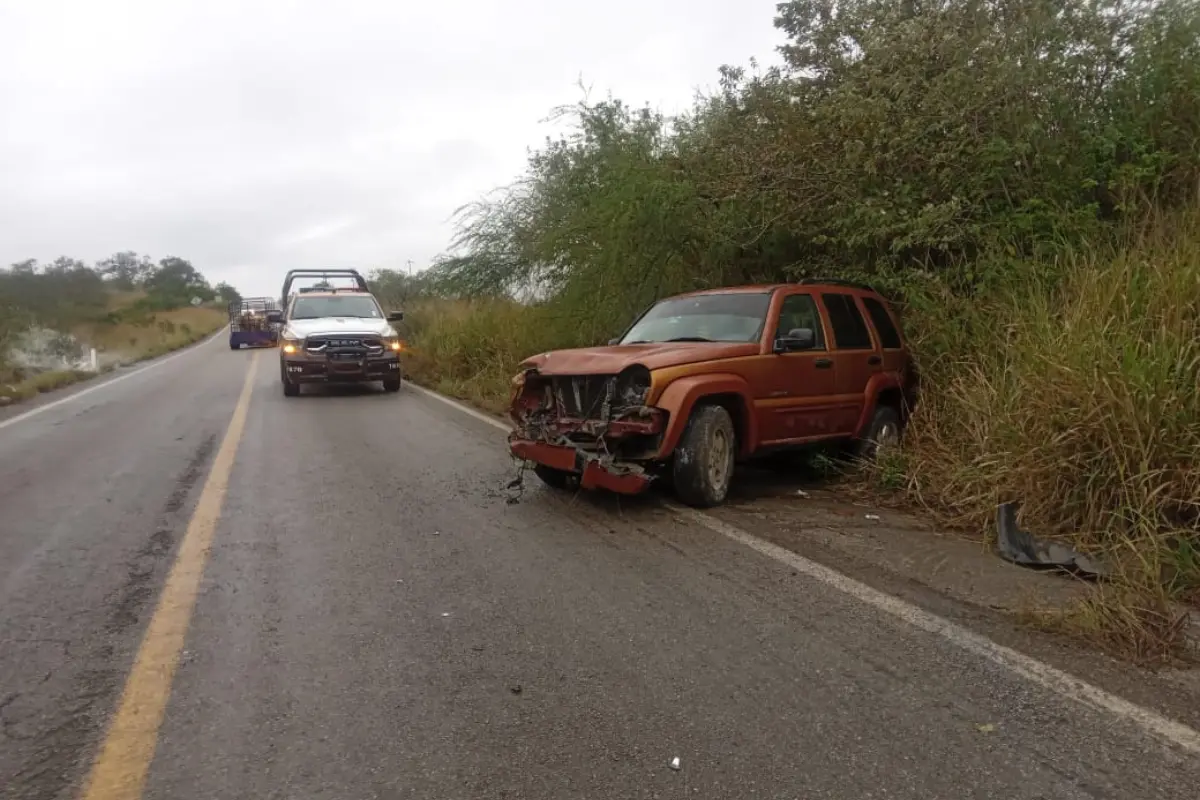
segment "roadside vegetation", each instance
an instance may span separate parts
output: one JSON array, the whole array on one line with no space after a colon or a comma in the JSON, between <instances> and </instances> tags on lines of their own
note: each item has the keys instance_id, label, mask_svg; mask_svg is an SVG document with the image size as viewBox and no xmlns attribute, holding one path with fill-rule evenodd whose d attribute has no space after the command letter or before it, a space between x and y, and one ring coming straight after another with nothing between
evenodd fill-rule
<instances>
[{"instance_id":1,"label":"roadside vegetation","mask_svg":"<svg viewBox=\"0 0 1200 800\"><path fill-rule=\"evenodd\" d=\"M875 470L876 485L971 531L991 531L998 501L1020 500L1022 526L1106 557L1120 574L1080 607L1045 621L1147 660L1178 652L1187 622L1177 603L1200 594L1200 14L1197 0L941 0L930 2L795 0L779 4L775 25L787 35L783 68L721 67L719 87L675 118L609 98L559 109L571 131L532 153L518 182L461 210L459 234L450 253L415 279L391 273L390 292L409 308L410 372L420 381L493 409L503 407L518 360L546 349L604 342L656 298L683 290L821 275L866 279L897 301L913 342L924 389L902 454Z\"/></svg>"},{"instance_id":2,"label":"roadside vegetation","mask_svg":"<svg viewBox=\"0 0 1200 800\"><path fill-rule=\"evenodd\" d=\"M45 266L30 259L0 270L0 404L22 400L70 384L115 367L156 356L193 343L219 329L228 319L223 306L238 295L224 283L214 288L186 259L167 258L155 263L147 257L124 251L91 266L65 256ZM98 352L94 369L90 357L92 347ZM201 306L192 306L193 297L201 299Z\"/></svg>"}]
</instances>

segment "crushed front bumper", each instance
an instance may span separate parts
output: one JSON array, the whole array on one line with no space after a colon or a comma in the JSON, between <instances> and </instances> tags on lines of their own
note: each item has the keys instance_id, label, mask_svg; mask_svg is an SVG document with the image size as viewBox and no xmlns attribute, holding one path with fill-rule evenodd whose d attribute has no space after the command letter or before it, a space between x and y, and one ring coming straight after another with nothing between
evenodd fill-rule
<instances>
[{"instance_id":1,"label":"crushed front bumper","mask_svg":"<svg viewBox=\"0 0 1200 800\"><path fill-rule=\"evenodd\" d=\"M536 425L528 422L513 432L509 437L510 452L518 458L579 475L581 489L604 489L623 494L637 494L649 487L655 477L645 456L655 451L655 444L664 427L666 417L660 410L646 408L638 415L608 422L565 418L539 421Z\"/></svg>"},{"instance_id":2,"label":"crushed front bumper","mask_svg":"<svg viewBox=\"0 0 1200 800\"><path fill-rule=\"evenodd\" d=\"M378 357L360 358L346 360L308 357L301 359L283 359L283 369L289 381L296 383L342 383L371 382L402 377L401 361L397 355L390 354Z\"/></svg>"},{"instance_id":3,"label":"crushed front bumper","mask_svg":"<svg viewBox=\"0 0 1200 800\"><path fill-rule=\"evenodd\" d=\"M516 438L510 441L510 450L518 458L579 475L581 487L585 489L604 489L623 494L637 494L647 489L654 478L638 465L605 460L601 457L570 446L556 445L525 439Z\"/></svg>"}]
</instances>

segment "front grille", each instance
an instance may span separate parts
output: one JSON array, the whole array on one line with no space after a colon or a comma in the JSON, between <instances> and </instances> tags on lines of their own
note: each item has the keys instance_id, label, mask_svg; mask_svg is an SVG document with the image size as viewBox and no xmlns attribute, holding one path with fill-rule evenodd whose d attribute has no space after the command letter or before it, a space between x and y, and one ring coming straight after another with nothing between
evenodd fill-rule
<instances>
[{"instance_id":1,"label":"front grille","mask_svg":"<svg viewBox=\"0 0 1200 800\"><path fill-rule=\"evenodd\" d=\"M608 393L612 390L615 375L589 375L587 376L568 376L552 378L552 386L559 412L565 416L577 418L592 419L602 419L606 399L611 406L612 398Z\"/></svg>"},{"instance_id":2,"label":"front grille","mask_svg":"<svg viewBox=\"0 0 1200 800\"><path fill-rule=\"evenodd\" d=\"M369 354L381 352L383 348L381 339L376 336L316 336L306 339L305 350L316 353L322 352L328 354Z\"/></svg>"}]
</instances>

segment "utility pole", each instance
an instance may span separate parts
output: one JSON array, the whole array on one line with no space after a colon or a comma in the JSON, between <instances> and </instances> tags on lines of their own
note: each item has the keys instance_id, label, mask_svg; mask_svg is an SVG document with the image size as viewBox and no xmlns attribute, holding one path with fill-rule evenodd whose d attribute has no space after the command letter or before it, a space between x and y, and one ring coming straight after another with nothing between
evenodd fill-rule
<instances>
[{"instance_id":1,"label":"utility pole","mask_svg":"<svg viewBox=\"0 0 1200 800\"><path fill-rule=\"evenodd\" d=\"M413 265L414 263L412 259L408 259L406 263L407 265L408 273L410 277L413 275Z\"/></svg>"}]
</instances>

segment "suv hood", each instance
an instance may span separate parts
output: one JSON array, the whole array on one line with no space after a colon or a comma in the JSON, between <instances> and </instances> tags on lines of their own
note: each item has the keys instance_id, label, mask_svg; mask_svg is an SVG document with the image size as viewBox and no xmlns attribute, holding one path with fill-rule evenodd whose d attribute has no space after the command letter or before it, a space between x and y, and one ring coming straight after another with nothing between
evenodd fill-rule
<instances>
[{"instance_id":1,"label":"suv hood","mask_svg":"<svg viewBox=\"0 0 1200 800\"><path fill-rule=\"evenodd\" d=\"M651 370L691 363L755 355L759 353L759 343L687 342L669 342L595 347L551 351L528 358L520 365L526 369L532 368L545 375L580 375L615 374L632 365L639 364Z\"/></svg>"},{"instance_id":2,"label":"suv hood","mask_svg":"<svg viewBox=\"0 0 1200 800\"><path fill-rule=\"evenodd\" d=\"M305 338L310 336L328 334L371 334L381 336L393 336L397 334L386 319L327 317L312 319L294 320L288 321L285 327L285 335L290 335L296 338Z\"/></svg>"}]
</instances>

